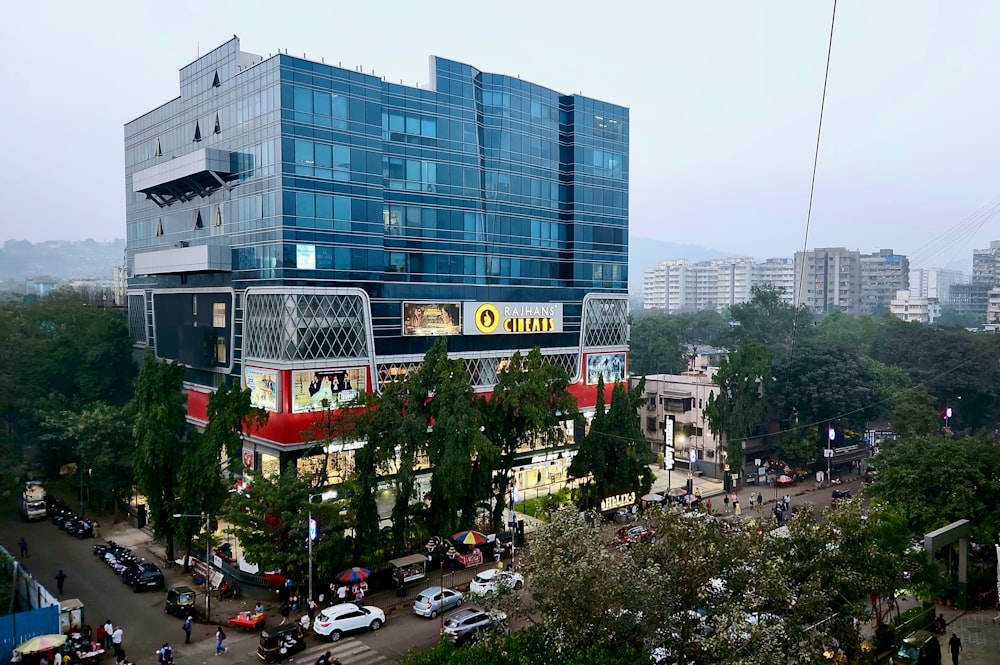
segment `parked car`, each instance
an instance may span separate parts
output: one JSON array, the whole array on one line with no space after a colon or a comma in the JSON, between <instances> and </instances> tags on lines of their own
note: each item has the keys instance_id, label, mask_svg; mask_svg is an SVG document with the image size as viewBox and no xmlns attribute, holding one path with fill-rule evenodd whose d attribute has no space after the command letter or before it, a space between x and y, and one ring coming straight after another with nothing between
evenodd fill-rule
<instances>
[{"instance_id":1,"label":"parked car","mask_svg":"<svg viewBox=\"0 0 1000 665\"><path fill-rule=\"evenodd\" d=\"M496 593L499 587L503 587L509 589L518 590L522 588L524 584L524 578L520 573L494 568L489 568L478 573L470 584L469 593L475 595L485 595Z\"/></svg>"},{"instance_id":2,"label":"parked car","mask_svg":"<svg viewBox=\"0 0 1000 665\"><path fill-rule=\"evenodd\" d=\"M630 525L619 528L615 535L615 540L618 544L629 545L640 543L645 543L651 541L655 538L655 532L642 525Z\"/></svg>"},{"instance_id":3,"label":"parked car","mask_svg":"<svg viewBox=\"0 0 1000 665\"><path fill-rule=\"evenodd\" d=\"M458 646L475 641L480 632L490 629L495 629L506 632L507 628L506 622L508 617L502 613L489 613L479 608L470 607L458 610L447 617L444 622L444 635L449 641Z\"/></svg>"},{"instance_id":4,"label":"parked car","mask_svg":"<svg viewBox=\"0 0 1000 665\"><path fill-rule=\"evenodd\" d=\"M340 640L344 633L364 629L379 630L385 622L385 613L380 608L369 606L359 607L352 603L343 603L326 608L317 615L312 627L316 634L335 642Z\"/></svg>"},{"instance_id":5,"label":"parked car","mask_svg":"<svg viewBox=\"0 0 1000 665\"><path fill-rule=\"evenodd\" d=\"M165 586L165 579L161 570L154 564L147 562L141 562L133 565L127 569L122 574L122 581L131 586L134 592L150 589L163 589Z\"/></svg>"},{"instance_id":6,"label":"parked car","mask_svg":"<svg viewBox=\"0 0 1000 665\"><path fill-rule=\"evenodd\" d=\"M937 636L927 630L918 630L905 637L897 652L891 656L890 661L891 665L938 665L942 662L940 642Z\"/></svg>"},{"instance_id":7,"label":"parked car","mask_svg":"<svg viewBox=\"0 0 1000 665\"><path fill-rule=\"evenodd\" d=\"M413 613L432 619L436 618L442 612L461 606L464 599L462 592L437 586L433 586L421 591L414 602Z\"/></svg>"}]
</instances>

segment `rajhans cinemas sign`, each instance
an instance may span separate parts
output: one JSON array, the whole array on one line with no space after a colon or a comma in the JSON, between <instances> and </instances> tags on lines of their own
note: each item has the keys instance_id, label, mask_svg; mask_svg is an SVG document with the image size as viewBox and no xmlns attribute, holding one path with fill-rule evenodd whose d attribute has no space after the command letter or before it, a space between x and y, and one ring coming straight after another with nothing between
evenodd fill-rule
<instances>
[{"instance_id":1,"label":"rajhans cinemas sign","mask_svg":"<svg viewBox=\"0 0 1000 665\"><path fill-rule=\"evenodd\" d=\"M463 333L469 335L494 335L536 333L554 333L563 331L563 303L474 302L465 302L462 307L463 315Z\"/></svg>"}]
</instances>

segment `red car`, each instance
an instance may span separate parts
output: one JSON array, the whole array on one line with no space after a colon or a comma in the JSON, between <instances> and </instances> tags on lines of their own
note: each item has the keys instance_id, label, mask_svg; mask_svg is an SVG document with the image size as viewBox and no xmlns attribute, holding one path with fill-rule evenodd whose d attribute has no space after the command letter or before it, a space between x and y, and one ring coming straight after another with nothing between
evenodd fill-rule
<instances>
[{"instance_id":1,"label":"red car","mask_svg":"<svg viewBox=\"0 0 1000 665\"><path fill-rule=\"evenodd\" d=\"M650 541L655 537L655 533L646 527L641 525L630 525L619 528L616 532L615 539L617 543L629 545L637 543L645 543Z\"/></svg>"}]
</instances>

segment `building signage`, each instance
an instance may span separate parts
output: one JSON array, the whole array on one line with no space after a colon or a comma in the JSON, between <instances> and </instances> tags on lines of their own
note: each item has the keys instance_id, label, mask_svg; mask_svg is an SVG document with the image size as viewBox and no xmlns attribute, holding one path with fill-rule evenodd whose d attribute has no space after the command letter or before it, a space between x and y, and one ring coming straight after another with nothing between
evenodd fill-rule
<instances>
[{"instance_id":1,"label":"building signage","mask_svg":"<svg viewBox=\"0 0 1000 665\"><path fill-rule=\"evenodd\" d=\"M434 336L457 335L462 333L461 303L455 302L448 303L426 302L403 302L402 307L403 336Z\"/></svg>"},{"instance_id":2,"label":"building signage","mask_svg":"<svg viewBox=\"0 0 1000 665\"><path fill-rule=\"evenodd\" d=\"M250 391L250 401L252 406L274 412L278 411L277 395L278 391L278 374L277 370L250 367L244 367L244 387Z\"/></svg>"},{"instance_id":3,"label":"building signage","mask_svg":"<svg viewBox=\"0 0 1000 665\"><path fill-rule=\"evenodd\" d=\"M472 302L465 302L464 306L463 319L463 332L468 335L495 335L533 333L554 333L563 331L563 303Z\"/></svg>"},{"instance_id":4,"label":"building signage","mask_svg":"<svg viewBox=\"0 0 1000 665\"><path fill-rule=\"evenodd\" d=\"M604 498L601 502L601 511L606 512L618 509L624 507L632 506L636 501L636 496L635 492L630 492Z\"/></svg>"},{"instance_id":5,"label":"building signage","mask_svg":"<svg viewBox=\"0 0 1000 665\"><path fill-rule=\"evenodd\" d=\"M254 468L254 451L252 450L244 449L242 452L242 463L244 468L253 472Z\"/></svg>"},{"instance_id":6,"label":"building signage","mask_svg":"<svg viewBox=\"0 0 1000 665\"><path fill-rule=\"evenodd\" d=\"M604 383L622 382L625 378L626 366L626 356L624 352L606 353L589 354L586 358L586 384L591 385L597 384L600 377L603 377Z\"/></svg>"},{"instance_id":7,"label":"building signage","mask_svg":"<svg viewBox=\"0 0 1000 665\"><path fill-rule=\"evenodd\" d=\"M366 370L362 368L343 368L335 369L296 371L292 372L292 401L291 408L292 414L319 410L340 408L357 398L358 394L367 392Z\"/></svg>"}]
</instances>

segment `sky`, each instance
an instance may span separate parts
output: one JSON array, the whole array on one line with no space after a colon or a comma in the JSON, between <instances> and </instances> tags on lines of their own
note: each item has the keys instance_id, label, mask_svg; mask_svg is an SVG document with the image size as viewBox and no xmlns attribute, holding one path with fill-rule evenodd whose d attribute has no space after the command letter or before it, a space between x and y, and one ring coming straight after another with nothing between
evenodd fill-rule
<instances>
[{"instance_id":1,"label":"sky","mask_svg":"<svg viewBox=\"0 0 1000 665\"><path fill-rule=\"evenodd\" d=\"M564 93L579 93L630 107L630 231L635 235L759 258L789 256L805 247L845 247L870 252L886 247L910 256L914 268L971 264L971 251L1000 238L1000 179L996 169L1000 148L1000 39L1000 3L991 1L935 2L924 0L842 1L838 4L812 216L806 237L806 220L833 0L691 1L558 1L383 0L379 2L190 0L12 3L0 27L1 81L4 103L0 105L0 240L108 240L125 237L123 124L178 95L178 69L238 34L242 50L265 56L280 50L416 84L427 84L429 54L469 63L482 71L516 75Z\"/></svg>"}]
</instances>

